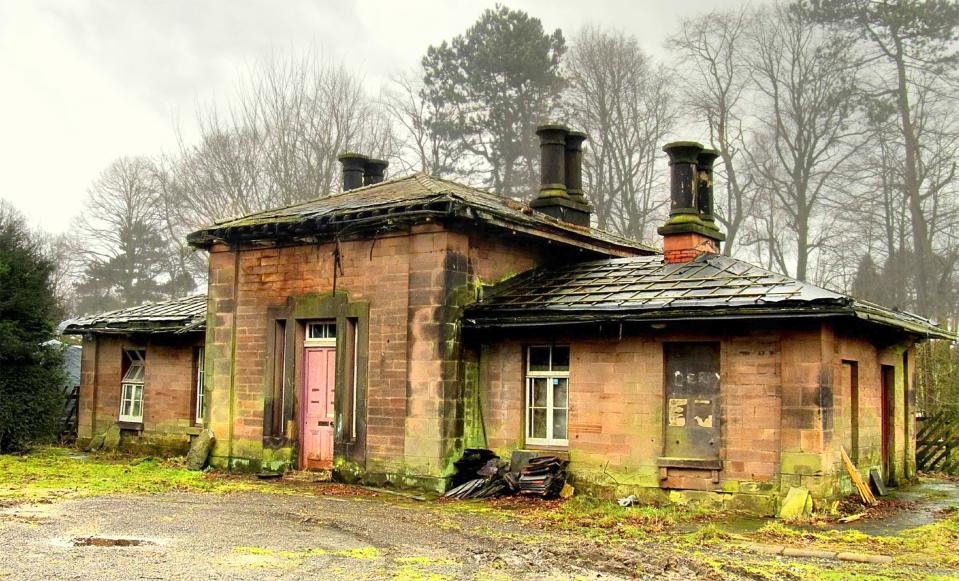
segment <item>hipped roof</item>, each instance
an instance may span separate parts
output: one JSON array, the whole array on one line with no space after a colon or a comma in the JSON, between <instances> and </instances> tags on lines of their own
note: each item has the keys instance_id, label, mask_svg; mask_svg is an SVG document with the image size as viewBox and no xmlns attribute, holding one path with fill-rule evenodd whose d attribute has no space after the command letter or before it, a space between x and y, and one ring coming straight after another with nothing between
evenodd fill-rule
<instances>
[{"instance_id":1,"label":"hipped roof","mask_svg":"<svg viewBox=\"0 0 959 581\"><path fill-rule=\"evenodd\" d=\"M464 316L467 327L510 327L598 321L638 321L828 317L850 317L928 337L956 340L955 334L918 315L877 305L771 272L743 261L719 255L705 254L688 263L665 263L661 255L602 260L535 269L493 287L480 302L468 308Z\"/></svg>"},{"instance_id":2,"label":"hipped roof","mask_svg":"<svg viewBox=\"0 0 959 581\"><path fill-rule=\"evenodd\" d=\"M207 309L207 295L195 295L168 301L142 305L79 318L67 322L63 334L81 334L88 333L100 334L175 333L203 332L205 328Z\"/></svg>"},{"instance_id":3,"label":"hipped roof","mask_svg":"<svg viewBox=\"0 0 959 581\"><path fill-rule=\"evenodd\" d=\"M328 196L287 207L259 212L240 218L226 220L189 234L188 242L195 247L206 248L217 242L249 242L286 239L305 242L311 237L358 234L367 230L375 232L402 225L441 219L456 219L484 223L537 237L550 239L615 256L628 256L659 251L639 242L598 229L574 225L532 210L528 204L455 182L420 173L410 175Z\"/></svg>"}]
</instances>

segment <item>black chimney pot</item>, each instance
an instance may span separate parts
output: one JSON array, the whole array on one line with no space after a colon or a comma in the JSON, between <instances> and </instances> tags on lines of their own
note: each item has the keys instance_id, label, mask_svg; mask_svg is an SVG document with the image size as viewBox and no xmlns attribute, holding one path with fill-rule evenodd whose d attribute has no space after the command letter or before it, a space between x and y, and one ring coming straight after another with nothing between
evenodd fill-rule
<instances>
[{"instance_id":1,"label":"black chimney pot","mask_svg":"<svg viewBox=\"0 0 959 581\"><path fill-rule=\"evenodd\" d=\"M342 165L342 175L343 191L347 191L364 186L364 176L366 172L366 167L370 160L367 156L358 153L348 152L337 155L337 159Z\"/></svg>"},{"instance_id":2,"label":"black chimney pot","mask_svg":"<svg viewBox=\"0 0 959 581\"><path fill-rule=\"evenodd\" d=\"M697 184L697 188L698 208L700 216L705 222L714 222L714 205L713 168L714 162L719 156L719 152L713 149L703 149L697 158L697 169L698 173Z\"/></svg>"},{"instance_id":3,"label":"black chimney pot","mask_svg":"<svg viewBox=\"0 0 959 581\"><path fill-rule=\"evenodd\" d=\"M587 133L579 131L569 131L566 137L565 144L565 180L567 193L572 199L584 203L588 203L583 192L582 175L582 166L583 156L582 143L588 139Z\"/></svg>"},{"instance_id":4,"label":"black chimney pot","mask_svg":"<svg viewBox=\"0 0 959 581\"><path fill-rule=\"evenodd\" d=\"M379 183L384 180L385 171L389 165L389 161L378 159L369 159L365 166L365 185L371 185Z\"/></svg>"},{"instance_id":5,"label":"black chimney pot","mask_svg":"<svg viewBox=\"0 0 959 581\"><path fill-rule=\"evenodd\" d=\"M592 209L583 194L581 165L582 161L582 143L586 138L586 133L572 131L564 125L550 124L538 127L536 132L540 139L541 163L541 183L538 196L530 202L530 207L544 214L572 224L589 227Z\"/></svg>"}]
</instances>

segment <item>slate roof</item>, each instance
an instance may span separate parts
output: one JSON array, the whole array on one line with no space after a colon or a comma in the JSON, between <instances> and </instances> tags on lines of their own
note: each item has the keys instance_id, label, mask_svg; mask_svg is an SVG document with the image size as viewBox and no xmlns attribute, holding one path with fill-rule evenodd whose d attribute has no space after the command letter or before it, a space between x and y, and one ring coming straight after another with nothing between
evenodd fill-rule
<instances>
[{"instance_id":1,"label":"slate roof","mask_svg":"<svg viewBox=\"0 0 959 581\"><path fill-rule=\"evenodd\" d=\"M63 334L101 333L105 334L150 333L174 333L201 332L205 330L207 307L207 295L195 295L168 301L137 306L79 318L67 322Z\"/></svg>"},{"instance_id":2,"label":"slate roof","mask_svg":"<svg viewBox=\"0 0 959 581\"><path fill-rule=\"evenodd\" d=\"M928 319L860 300L771 272L740 260L718 255L703 255L684 265L665 263L660 255L594 261L529 271L492 288L480 302L466 310L465 317L468 327L499 327L609 320L645 320L727 318L768 318L814 316L850 316L928 336L951 339L955 336Z\"/></svg>"},{"instance_id":3,"label":"slate roof","mask_svg":"<svg viewBox=\"0 0 959 581\"><path fill-rule=\"evenodd\" d=\"M381 228L403 223L420 222L430 219L457 218L473 221L481 221L538 236L559 240L619 256L658 252L655 248L602 230L573 225L532 210L527 204L462 184L421 173L417 173L286 207L259 212L240 218L226 220L190 234L187 239L194 247L208 247L217 241L274 239L284 237L296 238L332 232L342 233L369 228Z\"/></svg>"}]
</instances>

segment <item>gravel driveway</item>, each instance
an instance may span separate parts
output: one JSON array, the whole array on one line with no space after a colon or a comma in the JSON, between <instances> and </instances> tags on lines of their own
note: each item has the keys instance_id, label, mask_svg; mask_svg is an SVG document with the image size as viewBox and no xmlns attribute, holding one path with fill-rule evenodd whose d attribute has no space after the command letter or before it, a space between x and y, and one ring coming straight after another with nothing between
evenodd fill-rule
<instances>
[{"instance_id":1,"label":"gravel driveway","mask_svg":"<svg viewBox=\"0 0 959 581\"><path fill-rule=\"evenodd\" d=\"M0 577L19 579L296 579L308 578L393 579L501 579L630 578L636 574L655 579L691 579L707 574L697 564L667 551L641 554L556 533L548 533L489 515L445 510L431 504L386 497L307 496L258 493L174 493L157 495L117 495L67 500L51 504L21 505L0 511ZM126 546L100 546L114 539L145 544Z\"/></svg>"}]
</instances>

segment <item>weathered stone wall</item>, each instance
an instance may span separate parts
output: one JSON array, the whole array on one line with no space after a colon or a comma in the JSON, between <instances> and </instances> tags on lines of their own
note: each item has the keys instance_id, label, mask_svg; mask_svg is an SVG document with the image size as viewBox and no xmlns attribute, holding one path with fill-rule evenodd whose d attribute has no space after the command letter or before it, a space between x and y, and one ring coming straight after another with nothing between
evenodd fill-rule
<instances>
[{"instance_id":1,"label":"weathered stone wall","mask_svg":"<svg viewBox=\"0 0 959 581\"><path fill-rule=\"evenodd\" d=\"M879 346L868 340L847 334L837 334L831 366L834 385L839 386L837 390L837 432L834 443L835 471L841 475L841 488L844 493L853 493L852 484L840 462L839 446L844 445L862 473L866 475L871 468L882 469L882 366L892 368L893 382L889 389L890 437L888 455L888 478L894 484L910 480L915 477L915 434L914 348L908 343ZM855 362L858 373L858 450L848 445L852 441L853 413L847 376L850 362Z\"/></svg>"},{"instance_id":2,"label":"weathered stone wall","mask_svg":"<svg viewBox=\"0 0 959 581\"><path fill-rule=\"evenodd\" d=\"M123 446L128 449L161 454L176 454L185 452L189 445L191 435L195 432L193 402L195 385L194 368L194 348L202 345L202 338L195 335L161 340L147 336L135 337L97 335L83 341L78 426L78 443L83 445L96 435L102 433L117 422L119 413L124 350L141 349L146 351L144 386L142 431L124 430Z\"/></svg>"},{"instance_id":3,"label":"weathered stone wall","mask_svg":"<svg viewBox=\"0 0 959 581\"><path fill-rule=\"evenodd\" d=\"M645 490L660 491L661 471L656 460L663 455L664 381L664 341L721 341L721 424L723 469L718 483L712 483L709 470L669 468L662 489L689 489L709 493L740 493L735 502L750 503L750 497L766 512L774 505L767 499L777 494L780 457L782 365L781 333L769 330L740 328L729 333L694 332L690 330L652 331L640 336L626 332L621 339L616 329L601 331L594 327L574 333L560 332L547 336L530 332L510 332L510 339L494 340L485 335L474 349L480 356L476 375L484 427L473 431L486 434L486 444L505 456L524 445L524 346L533 344L568 343L571 349L568 451L544 448L544 452L568 453L578 485L613 495Z\"/></svg>"},{"instance_id":4,"label":"weathered stone wall","mask_svg":"<svg viewBox=\"0 0 959 581\"><path fill-rule=\"evenodd\" d=\"M851 401L842 379L843 361L857 361L859 382L859 448L854 454L863 470L880 465L881 433L881 365L894 366L896 379L892 404L892 481L914 477L915 434L912 371L908 373L909 390L904 390L904 368L914 369L914 352L908 344L879 346L863 332L838 335L831 324L793 322L788 329L760 323L727 325L710 333L707 322L696 333L675 324L660 332L648 328L640 334L595 327L559 332L513 331L503 340L488 333L477 336L472 351L477 361L473 379L483 425L469 430L478 435L475 445L486 444L504 456L524 446L525 345L567 343L571 346L569 448L543 451L569 455L578 484L620 495L636 489L697 490L671 495L676 499L709 501L701 492L721 493L725 500L710 500L769 513L775 510L775 499L793 486L807 487L820 500L851 492L850 481L841 463L839 448L848 436ZM721 428L723 468L715 484L702 469L670 469L663 475L656 459L663 455L664 397L664 341L721 341Z\"/></svg>"},{"instance_id":5,"label":"weathered stone wall","mask_svg":"<svg viewBox=\"0 0 959 581\"><path fill-rule=\"evenodd\" d=\"M369 305L369 356L367 374L366 471L371 478L387 478L395 482L438 487L463 445L463 357L458 320L463 306L475 299L480 282L491 282L534 266L546 255L563 257L564 253L543 243L521 243L499 234L460 231L426 223L407 231L370 240L341 241L338 246L340 264L335 277L336 292ZM257 469L273 452L262 446L264 396L272 381L267 376L269 310L286 304L293 297L333 293L335 243L312 246L244 248L237 252L224 246L213 247L210 254L207 378L212 404L211 427L218 438L211 458L215 465Z\"/></svg>"}]
</instances>

